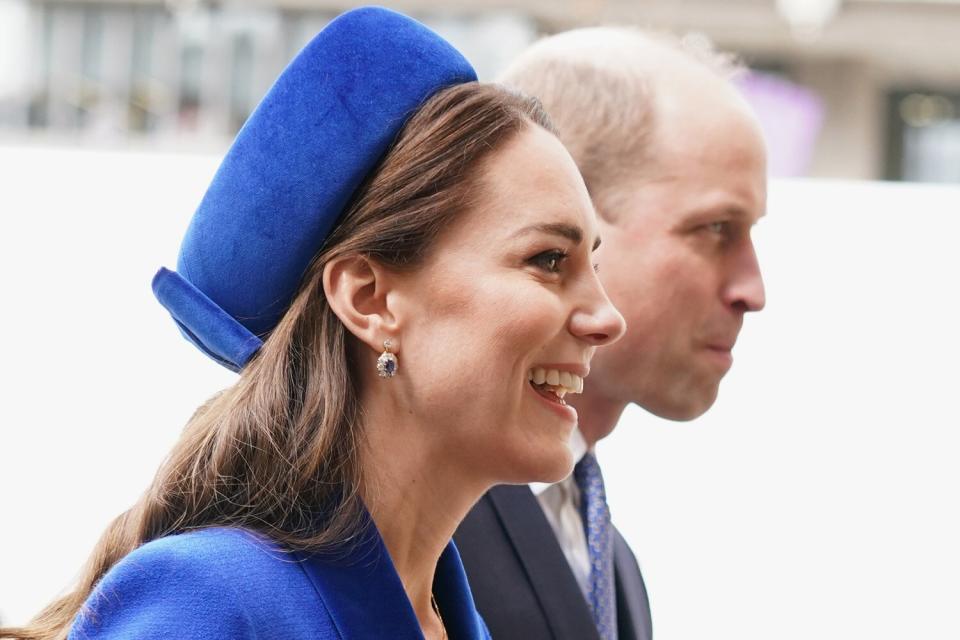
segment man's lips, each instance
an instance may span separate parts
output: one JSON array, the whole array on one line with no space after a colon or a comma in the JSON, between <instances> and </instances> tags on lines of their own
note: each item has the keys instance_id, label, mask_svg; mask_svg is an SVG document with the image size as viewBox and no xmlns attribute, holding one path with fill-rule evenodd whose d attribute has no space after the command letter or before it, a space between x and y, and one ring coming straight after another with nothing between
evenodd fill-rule
<instances>
[{"instance_id":1,"label":"man's lips","mask_svg":"<svg viewBox=\"0 0 960 640\"><path fill-rule=\"evenodd\" d=\"M732 366L733 359L732 352L732 345L728 346L725 344L712 344L705 347L706 353L710 356L712 360L716 361L724 371Z\"/></svg>"},{"instance_id":2,"label":"man's lips","mask_svg":"<svg viewBox=\"0 0 960 640\"><path fill-rule=\"evenodd\" d=\"M733 331L720 332L714 335L701 340L700 343L708 349L725 352L731 352L736 344L738 338L739 330Z\"/></svg>"},{"instance_id":3,"label":"man's lips","mask_svg":"<svg viewBox=\"0 0 960 640\"><path fill-rule=\"evenodd\" d=\"M705 347L711 350L720 352L731 353L734 346L733 342L728 344L709 344Z\"/></svg>"}]
</instances>

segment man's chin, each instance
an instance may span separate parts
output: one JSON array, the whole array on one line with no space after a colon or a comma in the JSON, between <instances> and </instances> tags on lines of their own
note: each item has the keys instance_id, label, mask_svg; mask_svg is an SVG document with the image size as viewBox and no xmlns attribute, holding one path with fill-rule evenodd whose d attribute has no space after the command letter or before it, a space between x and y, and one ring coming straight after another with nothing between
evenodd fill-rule
<instances>
[{"instance_id":1,"label":"man's chin","mask_svg":"<svg viewBox=\"0 0 960 640\"><path fill-rule=\"evenodd\" d=\"M676 390L634 403L647 411L661 418L678 422L692 421L706 413L713 405L717 399L719 387L719 382L706 388L688 389L683 393Z\"/></svg>"}]
</instances>

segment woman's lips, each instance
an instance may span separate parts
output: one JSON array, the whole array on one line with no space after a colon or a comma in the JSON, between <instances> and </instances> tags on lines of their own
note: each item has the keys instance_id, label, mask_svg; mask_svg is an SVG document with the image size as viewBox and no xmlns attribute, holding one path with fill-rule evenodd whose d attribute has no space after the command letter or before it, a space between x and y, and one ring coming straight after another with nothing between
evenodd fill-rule
<instances>
[{"instance_id":1,"label":"woman's lips","mask_svg":"<svg viewBox=\"0 0 960 640\"><path fill-rule=\"evenodd\" d=\"M528 381L527 386L536 397L541 404L558 415L574 423L578 420L578 415L574 407L565 403L561 398L547 389L534 384L532 381Z\"/></svg>"},{"instance_id":2,"label":"woman's lips","mask_svg":"<svg viewBox=\"0 0 960 640\"><path fill-rule=\"evenodd\" d=\"M557 388L551 386L547 384L538 384L534 381L530 381L531 385L538 394L550 401L562 405L566 405L563 395L565 394L562 390L558 392Z\"/></svg>"}]
</instances>

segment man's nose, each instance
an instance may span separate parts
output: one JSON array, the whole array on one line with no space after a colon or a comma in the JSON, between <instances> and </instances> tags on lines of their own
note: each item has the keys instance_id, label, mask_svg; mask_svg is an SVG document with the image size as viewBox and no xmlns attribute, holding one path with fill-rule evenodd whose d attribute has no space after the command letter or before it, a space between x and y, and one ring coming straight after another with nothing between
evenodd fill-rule
<instances>
[{"instance_id":1,"label":"man's nose","mask_svg":"<svg viewBox=\"0 0 960 640\"><path fill-rule=\"evenodd\" d=\"M762 310L766 304L764 283L753 243L750 241L732 264L732 272L725 293L725 303L729 306L742 312L753 312Z\"/></svg>"}]
</instances>

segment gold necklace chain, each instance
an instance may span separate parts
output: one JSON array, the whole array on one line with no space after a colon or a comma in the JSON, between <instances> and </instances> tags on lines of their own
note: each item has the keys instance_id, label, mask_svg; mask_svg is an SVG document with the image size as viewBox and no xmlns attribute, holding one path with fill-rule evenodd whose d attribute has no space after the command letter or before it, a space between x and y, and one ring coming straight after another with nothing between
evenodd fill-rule
<instances>
[{"instance_id":1,"label":"gold necklace chain","mask_svg":"<svg viewBox=\"0 0 960 640\"><path fill-rule=\"evenodd\" d=\"M437 603L435 598L433 594L431 594L431 603L434 611L437 617L440 622L442 631L442 640L447 640L448 636L446 630L445 625Z\"/></svg>"}]
</instances>

